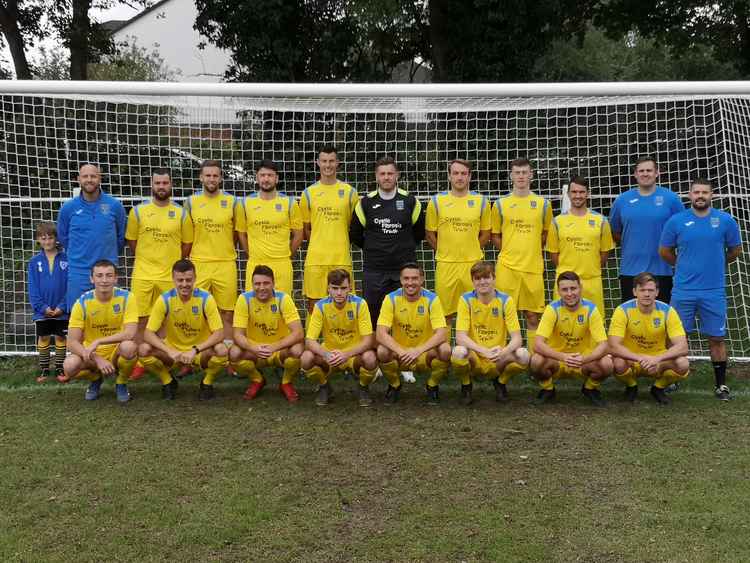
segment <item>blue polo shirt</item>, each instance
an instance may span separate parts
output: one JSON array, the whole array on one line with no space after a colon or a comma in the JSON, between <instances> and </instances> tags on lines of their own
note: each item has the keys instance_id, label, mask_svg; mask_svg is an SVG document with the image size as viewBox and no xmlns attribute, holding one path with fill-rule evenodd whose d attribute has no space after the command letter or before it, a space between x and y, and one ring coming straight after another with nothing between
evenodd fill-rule
<instances>
[{"instance_id":1,"label":"blue polo shirt","mask_svg":"<svg viewBox=\"0 0 750 563\"><path fill-rule=\"evenodd\" d=\"M708 290L725 288L726 250L742 245L738 225L734 218L726 212L712 208L707 216L699 217L690 209L674 216L666 223L660 241L660 246L676 249L677 257L674 280L674 290Z\"/></svg>"},{"instance_id":2,"label":"blue polo shirt","mask_svg":"<svg viewBox=\"0 0 750 563\"><path fill-rule=\"evenodd\" d=\"M658 243L664 226L671 216L684 211L684 207L678 195L668 189L658 185L652 195L642 196L636 186L618 196L612 206L609 219L612 232L621 236L621 250L620 275L633 276L646 272L661 276L672 276L672 267L658 255Z\"/></svg>"}]
</instances>

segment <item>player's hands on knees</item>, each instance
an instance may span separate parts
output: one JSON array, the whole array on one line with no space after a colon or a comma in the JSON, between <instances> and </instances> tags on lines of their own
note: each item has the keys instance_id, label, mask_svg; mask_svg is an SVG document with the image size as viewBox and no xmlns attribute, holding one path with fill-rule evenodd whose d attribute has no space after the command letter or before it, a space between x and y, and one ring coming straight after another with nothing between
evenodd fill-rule
<instances>
[{"instance_id":1,"label":"player's hands on knees","mask_svg":"<svg viewBox=\"0 0 750 563\"><path fill-rule=\"evenodd\" d=\"M84 348L83 361L91 361L95 362L95 358L93 357L99 344L98 340L94 340L89 346Z\"/></svg>"},{"instance_id":2,"label":"player's hands on knees","mask_svg":"<svg viewBox=\"0 0 750 563\"><path fill-rule=\"evenodd\" d=\"M656 374L659 362L658 358L649 356L642 356L639 362L642 368L648 372L646 373L652 374Z\"/></svg>"},{"instance_id":3,"label":"player's hands on knees","mask_svg":"<svg viewBox=\"0 0 750 563\"><path fill-rule=\"evenodd\" d=\"M571 354L566 354L564 362L566 366L573 368L580 368L583 364L582 359L583 361L583 356L578 353L573 353Z\"/></svg>"},{"instance_id":4,"label":"player's hands on knees","mask_svg":"<svg viewBox=\"0 0 750 563\"><path fill-rule=\"evenodd\" d=\"M266 359L270 357L273 353L273 349L267 344L259 344L259 345L251 347L251 351L255 354L262 359Z\"/></svg>"},{"instance_id":5,"label":"player's hands on knees","mask_svg":"<svg viewBox=\"0 0 750 563\"><path fill-rule=\"evenodd\" d=\"M181 352L177 358L177 362L187 365L191 365L197 354L195 350L191 348L190 350Z\"/></svg>"},{"instance_id":6,"label":"player's hands on knees","mask_svg":"<svg viewBox=\"0 0 750 563\"><path fill-rule=\"evenodd\" d=\"M486 358L495 363L505 358L507 354L504 347L499 346L494 346L494 347L487 349L487 353Z\"/></svg>"},{"instance_id":7,"label":"player's hands on knees","mask_svg":"<svg viewBox=\"0 0 750 563\"><path fill-rule=\"evenodd\" d=\"M348 360L349 356L344 352L337 350L333 350L328 352L326 360L331 366L338 366L344 364Z\"/></svg>"},{"instance_id":8,"label":"player's hands on knees","mask_svg":"<svg viewBox=\"0 0 750 563\"><path fill-rule=\"evenodd\" d=\"M400 362L407 366L410 366L416 363L420 355L420 351L414 348L410 348L403 351L399 356Z\"/></svg>"},{"instance_id":9,"label":"player's hands on knees","mask_svg":"<svg viewBox=\"0 0 750 563\"><path fill-rule=\"evenodd\" d=\"M106 376L112 375L115 371L114 365L108 360L99 356L94 355L93 360L99 372Z\"/></svg>"}]
</instances>

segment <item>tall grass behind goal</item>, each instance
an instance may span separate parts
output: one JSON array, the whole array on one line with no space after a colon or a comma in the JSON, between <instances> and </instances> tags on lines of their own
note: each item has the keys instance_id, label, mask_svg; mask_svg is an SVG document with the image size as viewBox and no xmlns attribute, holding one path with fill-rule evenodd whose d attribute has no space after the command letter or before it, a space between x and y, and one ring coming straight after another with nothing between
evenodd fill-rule
<instances>
[{"instance_id":1,"label":"tall grass behind goal","mask_svg":"<svg viewBox=\"0 0 750 563\"><path fill-rule=\"evenodd\" d=\"M220 159L224 165L226 190L241 197L254 191L254 163L265 157L280 163L281 190L297 196L316 179L316 150L326 143L337 146L341 162L340 177L353 184L361 195L375 189L373 163L383 155L395 156L402 170L400 184L426 203L429 196L447 189L447 162L454 158L470 159L475 165L471 189L494 199L509 192L509 162L522 156L531 160L535 168L534 191L551 200L556 215L560 210L564 185L573 173L590 178L592 209L607 215L615 197L633 184L632 167L639 156L655 156L662 172L659 181L685 197L692 176L708 176L717 186L715 205L737 217L745 241L748 233L750 176L750 83L683 83L515 85L287 85L5 82L0 87L3 118L0 132L0 277L4 291L0 297L0 355L34 353L34 330L26 293L25 264L35 250L34 227L39 220L55 220L61 203L76 193L75 179L80 162L97 162L104 172L104 189L122 200L127 209L150 196L150 171L156 167L170 167L178 201L199 188L198 167L203 158ZM750 290L745 256L729 268L729 344L733 358L750 359ZM619 256L616 251L605 272L607 320L620 297L617 279ZM295 299L302 310L301 281L304 250L295 261ZM424 244L420 252L432 288L434 269L433 252ZM706 356L705 344L691 339L691 355ZM132 259L123 257L127 279L120 282L128 287ZM546 278L549 299L554 269L548 262ZM355 271L361 273L361 254L355 251ZM488 259L497 259L494 250L487 250Z\"/></svg>"}]
</instances>

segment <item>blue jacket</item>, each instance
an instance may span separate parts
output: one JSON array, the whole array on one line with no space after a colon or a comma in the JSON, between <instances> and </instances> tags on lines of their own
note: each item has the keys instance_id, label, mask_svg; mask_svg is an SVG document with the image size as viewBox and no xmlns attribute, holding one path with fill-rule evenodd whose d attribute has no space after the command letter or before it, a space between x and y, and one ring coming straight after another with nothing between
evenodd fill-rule
<instances>
[{"instance_id":1,"label":"blue jacket","mask_svg":"<svg viewBox=\"0 0 750 563\"><path fill-rule=\"evenodd\" d=\"M68 260L64 252L58 252L54 260L52 272L49 268L49 262L43 250L28 262L27 277L29 300L33 310L33 321L52 319L43 314L47 307L54 309L58 308L66 312L66 299ZM64 314L53 319L64 320L68 319L68 312Z\"/></svg>"},{"instance_id":2,"label":"blue jacket","mask_svg":"<svg viewBox=\"0 0 750 563\"><path fill-rule=\"evenodd\" d=\"M57 230L58 241L65 248L70 264L70 271L77 273L88 273L95 262L101 259L107 259L118 265L118 258L125 242L126 215L122 203L112 196L102 191L97 201L89 202L80 195L65 202L58 215Z\"/></svg>"}]
</instances>

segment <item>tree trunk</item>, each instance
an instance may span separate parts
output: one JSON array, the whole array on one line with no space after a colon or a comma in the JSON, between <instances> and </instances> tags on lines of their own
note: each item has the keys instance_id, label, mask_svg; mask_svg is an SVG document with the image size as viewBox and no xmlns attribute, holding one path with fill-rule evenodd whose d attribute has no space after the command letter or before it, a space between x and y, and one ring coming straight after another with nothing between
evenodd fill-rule
<instances>
[{"instance_id":1,"label":"tree trunk","mask_svg":"<svg viewBox=\"0 0 750 563\"><path fill-rule=\"evenodd\" d=\"M430 0L429 5L429 13L428 17L430 29L429 31L432 47L431 51L432 57L432 82L445 82L449 80L450 50L451 24L448 11L450 0Z\"/></svg>"},{"instance_id":2,"label":"tree trunk","mask_svg":"<svg viewBox=\"0 0 750 563\"><path fill-rule=\"evenodd\" d=\"M25 48L25 43L18 26L18 6L16 0L8 0L5 6L0 5L0 29L8 45L9 50L11 54L15 70L16 78L20 80L28 80L32 79L31 71L26 57Z\"/></svg>"},{"instance_id":3,"label":"tree trunk","mask_svg":"<svg viewBox=\"0 0 750 563\"><path fill-rule=\"evenodd\" d=\"M89 14L89 10L91 6L91 0L73 0L72 7L72 17L69 32L70 64L70 76L71 80L87 80L88 76L87 69L89 54L90 23Z\"/></svg>"}]
</instances>

